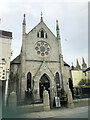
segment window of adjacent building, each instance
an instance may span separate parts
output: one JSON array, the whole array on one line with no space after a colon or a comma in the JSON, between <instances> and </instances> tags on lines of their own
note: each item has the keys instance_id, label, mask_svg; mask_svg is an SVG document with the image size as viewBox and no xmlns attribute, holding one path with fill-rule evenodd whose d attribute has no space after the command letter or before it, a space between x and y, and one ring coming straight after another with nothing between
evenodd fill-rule
<instances>
[{"instance_id":1,"label":"window of adjacent building","mask_svg":"<svg viewBox=\"0 0 90 120\"><path fill-rule=\"evenodd\" d=\"M4 79L4 77L1 78Z\"/></svg>"}]
</instances>

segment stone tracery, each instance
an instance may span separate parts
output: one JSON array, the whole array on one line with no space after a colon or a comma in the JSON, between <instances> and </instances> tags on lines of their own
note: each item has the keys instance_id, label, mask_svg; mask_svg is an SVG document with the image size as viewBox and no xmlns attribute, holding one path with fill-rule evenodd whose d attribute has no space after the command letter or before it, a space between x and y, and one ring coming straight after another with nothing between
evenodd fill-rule
<instances>
[{"instance_id":1,"label":"stone tracery","mask_svg":"<svg viewBox=\"0 0 90 120\"><path fill-rule=\"evenodd\" d=\"M43 41L38 41L35 46L35 49L38 55L43 56L47 56L48 55L50 50L50 46L47 42Z\"/></svg>"}]
</instances>

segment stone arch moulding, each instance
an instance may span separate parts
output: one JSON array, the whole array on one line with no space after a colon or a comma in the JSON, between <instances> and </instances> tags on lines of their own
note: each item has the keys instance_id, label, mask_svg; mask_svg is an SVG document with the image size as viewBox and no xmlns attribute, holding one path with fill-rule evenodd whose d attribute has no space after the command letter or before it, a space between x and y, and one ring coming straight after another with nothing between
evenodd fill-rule
<instances>
[{"instance_id":1,"label":"stone arch moulding","mask_svg":"<svg viewBox=\"0 0 90 120\"><path fill-rule=\"evenodd\" d=\"M40 81L42 76L45 75L48 79L51 85L51 79L49 75L45 72L40 76L39 83Z\"/></svg>"},{"instance_id":2,"label":"stone arch moulding","mask_svg":"<svg viewBox=\"0 0 90 120\"><path fill-rule=\"evenodd\" d=\"M50 81L49 80L50 84L50 88L52 88L54 85L54 76L50 71L46 69L47 70L42 70L42 69L39 71L38 72L34 79L34 83L36 83L34 86L34 90L35 88L39 89L39 82L42 76L45 74L48 76Z\"/></svg>"},{"instance_id":3,"label":"stone arch moulding","mask_svg":"<svg viewBox=\"0 0 90 120\"><path fill-rule=\"evenodd\" d=\"M43 29L45 28L41 28L37 33L37 37L42 38L47 38L47 32Z\"/></svg>"},{"instance_id":4,"label":"stone arch moulding","mask_svg":"<svg viewBox=\"0 0 90 120\"><path fill-rule=\"evenodd\" d=\"M50 81L49 80L50 84L50 94L52 103L53 103L53 99L56 89L55 83L54 79L55 79L54 75L50 70L46 64L45 61L38 70L34 78L33 77L34 83L34 89L33 90L34 92L37 91L35 95L34 93L35 97L33 98L38 99L40 99L39 84L39 82L42 76L45 74L48 76Z\"/></svg>"},{"instance_id":5,"label":"stone arch moulding","mask_svg":"<svg viewBox=\"0 0 90 120\"><path fill-rule=\"evenodd\" d=\"M46 74L48 77L50 81L51 84L54 80L54 75L48 70L43 70L45 71L41 70L39 71L38 72L35 77L34 80L34 81L38 81L39 83L39 81L44 74Z\"/></svg>"},{"instance_id":6,"label":"stone arch moulding","mask_svg":"<svg viewBox=\"0 0 90 120\"><path fill-rule=\"evenodd\" d=\"M40 86L38 85L40 85L40 81L41 77L45 74L49 80L50 86L50 96L51 100L53 96L52 94L54 87L55 89L54 85L55 87L54 82L54 75L53 77L52 73L49 73L44 71L42 72L41 73L41 74L33 80L35 81L34 84L35 82L34 89L34 90L37 89L37 96L39 96L38 98L40 98Z\"/></svg>"},{"instance_id":7,"label":"stone arch moulding","mask_svg":"<svg viewBox=\"0 0 90 120\"><path fill-rule=\"evenodd\" d=\"M42 64L41 64L34 77L35 82L37 80L38 82L43 74L47 74L50 78L51 81L52 77L54 81L54 75L51 71L47 65L45 61L44 60Z\"/></svg>"},{"instance_id":8,"label":"stone arch moulding","mask_svg":"<svg viewBox=\"0 0 90 120\"><path fill-rule=\"evenodd\" d=\"M49 77L45 72L41 77L39 81L39 90L40 98L43 98L43 90L46 89L47 90L49 94L49 99L50 97L50 78Z\"/></svg>"}]
</instances>

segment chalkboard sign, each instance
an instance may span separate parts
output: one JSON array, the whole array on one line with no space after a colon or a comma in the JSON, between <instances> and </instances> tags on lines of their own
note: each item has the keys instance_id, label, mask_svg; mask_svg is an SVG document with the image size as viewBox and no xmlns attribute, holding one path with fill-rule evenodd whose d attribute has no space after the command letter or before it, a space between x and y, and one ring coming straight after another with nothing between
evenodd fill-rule
<instances>
[{"instance_id":1,"label":"chalkboard sign","mask_svg":"<svg viewBox=\"0 0 90 120\"><path fill-rule=\"evenodd\" d=\"M60 98L59 97L55 97L55 101L56 107L61 107L60 100Z\"/></svg>"}]
</instances>

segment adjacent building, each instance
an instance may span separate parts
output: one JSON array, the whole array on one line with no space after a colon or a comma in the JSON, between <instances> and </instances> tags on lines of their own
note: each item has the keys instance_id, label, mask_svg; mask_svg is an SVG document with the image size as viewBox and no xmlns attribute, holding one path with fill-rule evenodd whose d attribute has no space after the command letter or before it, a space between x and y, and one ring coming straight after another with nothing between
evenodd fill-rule
<instances>
[{"instance_id":1,"label":"adjacent building","mask_svg":"<svg viewBox=\"0 0 90 120\"><path fill-rule=\"evenodd\" d=\"M3 94L7 94L6 91L7 93L8 85L9 74L10 68L11 54L11 46L12 36L12 32L1 30L0 31L0 86L4 87L3 88L2 91L3 89ZM5 98L6 100L6 97Z\"/></svg>"},{"instance_id":2,"label":"adjacent building","mask_svg":"<svg viewBox=\"0 0 90 120\"><path fill-rule=\"evenodd\" d=\"M74 87L79 85L79 82L83 79L88 79L88 73L84 71L88 70L87 69L87 64L85 62L84 58L82 56L82 68L79 64L78 59L76 61L76 67L74 67L73 62L71 68L71 72L73 83L73 85Z\"/></svg>"},{"instance_id":3,"label":"adjacent building","mask_svg":"<svg viewBox=\"0 0 90 120\"><path fill-rule=\"evenodd\" d=\"M12 36L12 32L4 31L5 30L0 30L0 52L1 50L0 55L0 80L6 80L6 74L7 70L11 69L10 68L11 54L11 46Z\"/></svg>"}]
</instances>

